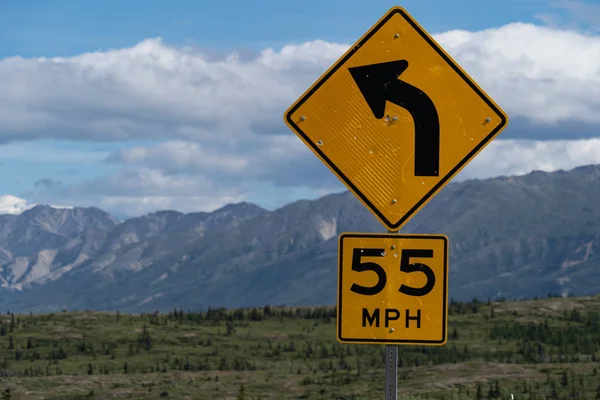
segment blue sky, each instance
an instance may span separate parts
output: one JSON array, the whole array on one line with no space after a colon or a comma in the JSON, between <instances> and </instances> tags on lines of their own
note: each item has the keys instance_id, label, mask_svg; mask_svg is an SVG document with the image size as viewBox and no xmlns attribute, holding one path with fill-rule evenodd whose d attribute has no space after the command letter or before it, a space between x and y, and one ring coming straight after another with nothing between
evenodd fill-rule
<instances>
[{"instance_id":1,"label":"blue sky","mask_svg":"<svg viewBox=\"0 0 600 400\"><path fill-rule=\"evenodd\" d=\"M600 26L600 1L548 0L418 0L392 1L377 0L233 1L145 1L5 0L0 3L0 88L4 113L0 112L0 193L22 197L24 202L76 205L96 205L122 217L164 208L187 210L213 209L229 202L248 200L271 209L298 198L312 198L341 188L336 179L296 142L281 120L281 112L353 42L393 5L402 5L431 33L438 35L486 86L507 110L515 110L502 140L472 167L474 177L568 167L597 160L590 146L597 146L598 124L593 114L600 114L597 102L573 88L569 107L556 103L565 92L556 92L562 83L575 82L591 93L598 89L596 59L600 51L597 33ZM208 95L195 76L194 68L213 90L221 90L219 73L235 75L244 91L234 98L220 92ZM221 119L207 109L213 104L220 110L237 107L249 115L248 126ZM244 60L229 64L226 57L236 51ZM494 47L495 52L471 61L472 51L482 54ZM576 62L575 67L561 66L553 58ZM501 74L513 74L507 79L494 78L493 67ZM299 45L290 53L280 53L282 46ZM41 57L62 57L65 61L38 60ZM285 158L276 151L294 147ZM586 55L576 51L581 45L590 47ZM446 32L464 30L469 38ZM296 168L287 167L286 159L296 160ZM262 143L271 133L276 140ZM191 45L193 54L180 48ZM257 168L256 162L273 162ZM273 55L261 52L272 47ZM186 150L189 158L179 156Z\"/></svg>"},{"instance_id":2,"label":"blue sky","mask_svg":"<svg viewBox=\"0 0 600 400\"><path fill-rule=\"evenodd\" d=\"M129 1L113 0L91 1L67 0L4 0L0 6L0 57L13 56L66 56L96 50L131 46L146 38L161 36L171 44L194 44L201 47L226 49L237 48L250 48L256 50L319 39L337 42L352 42L362 35L386 10L395 5L405 6L428 31L441 32L453 29L479 30L517 21L534 22L540 12L561 11L551 1L505 0L500 1L488 0L412 0L398 1L376 0L305 0L301 2L273 0L239 1L160 0L152 1Z\"/></svg>"}]
</instances>

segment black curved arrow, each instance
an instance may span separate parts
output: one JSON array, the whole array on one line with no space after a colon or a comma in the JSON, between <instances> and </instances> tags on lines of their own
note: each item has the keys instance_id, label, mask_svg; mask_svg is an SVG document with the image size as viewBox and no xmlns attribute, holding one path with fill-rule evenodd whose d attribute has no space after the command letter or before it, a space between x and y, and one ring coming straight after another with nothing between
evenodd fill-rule
<instances>
[{"instance_id":1,"label":"black curved arrow","mask_svg":"<svg viewBox=\"0 0 600 400\"><path fill-rule=\"evenodd\" d=\"M384 118L386 101L389 101L407 110L413 118L415 129L415 176L439 176L439 154L440 130L438 114L435 106L431 99L421 90L397 78L408 68L408 61L404 60L395 61L382 63L349 68L350 73L374 115L378 119Z\"/></svg>"}]
</instances>

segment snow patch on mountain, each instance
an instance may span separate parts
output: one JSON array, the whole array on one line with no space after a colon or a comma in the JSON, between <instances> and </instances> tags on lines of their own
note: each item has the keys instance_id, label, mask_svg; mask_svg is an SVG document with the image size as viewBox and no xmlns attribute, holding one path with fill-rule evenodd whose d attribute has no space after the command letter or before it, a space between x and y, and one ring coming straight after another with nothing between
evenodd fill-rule
<instances>
[{"instance_id":1,"label":"snow patch on mountain","mask_svg":"<svg viewBox=\"0 0 600 400\"><path fill-rule=\"evenodd\" d=\"M336 236L337 230L337 222L336 218L332 218L328 220L322 219L317 220L317 227L322 238L326 241Z\"/></svg>"}]
</instances>

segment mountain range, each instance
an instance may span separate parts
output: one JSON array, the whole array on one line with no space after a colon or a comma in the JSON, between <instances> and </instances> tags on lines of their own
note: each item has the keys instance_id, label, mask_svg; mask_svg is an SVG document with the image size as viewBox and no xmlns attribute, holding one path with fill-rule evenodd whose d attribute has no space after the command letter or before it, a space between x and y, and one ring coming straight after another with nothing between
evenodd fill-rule
<instances>
[{"instance_id":1,"label":"mountain range","mask_svg":"<svg viewBox=\"0 0 600 400\"><path fill-rule=\"evenodd\" d=\"M304 305L336 304L337 238L341 232L386 232L384 228L350 192L342 192L311 200L299 200L271 212L250 203L229 204L213 212L182 213L174 211L162 211L120 221L98 208L59 209L40 204L17 215L0 215L0 305L12 311L50 312L65 309L121 310L130 312L217 307L251 307L269 304ZM590 165L567 171L545 172L537 171L524 175L450 183L402 229L403 233L444 233L450 238L449 296L458 300L482 299L503 297L509 299L542 296L552 293L584 295L600 292L600 165Z\"/></svg>"}]
</instances>

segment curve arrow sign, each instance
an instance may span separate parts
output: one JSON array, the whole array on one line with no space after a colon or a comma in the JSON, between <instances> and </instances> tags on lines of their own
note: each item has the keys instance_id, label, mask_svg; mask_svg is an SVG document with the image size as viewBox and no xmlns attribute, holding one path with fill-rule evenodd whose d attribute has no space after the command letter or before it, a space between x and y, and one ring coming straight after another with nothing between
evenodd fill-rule
<instances>
[{"instance_id":1,"label":"curve arrow sign","mask_svg":"<svg viewBox=\"0 0 600 400\"><path fill-rule=\"evenodd\" d=\"M415 135L415 176L439 176L440 140L440 128L437 110L432 100L422 90L397 78L408 68L408 61L404 60L394 61L348 68L350 73L372 112L377 119L384 118L386 102L389 101L407 110L411 115L414 121Z\"/></svg>"}]
</instances>

